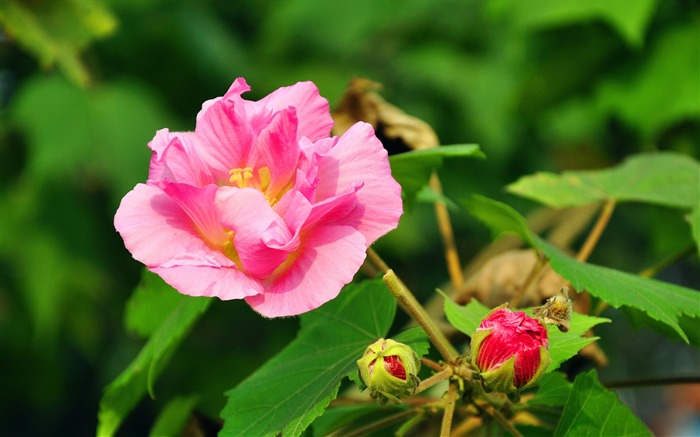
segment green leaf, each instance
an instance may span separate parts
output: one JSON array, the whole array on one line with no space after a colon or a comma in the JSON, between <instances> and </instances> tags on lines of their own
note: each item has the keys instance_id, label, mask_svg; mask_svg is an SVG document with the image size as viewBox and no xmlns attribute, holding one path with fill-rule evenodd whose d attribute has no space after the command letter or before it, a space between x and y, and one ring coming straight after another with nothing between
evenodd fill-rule
<instances>
[{"instance_id":1,"label":"green leaf","mask_svg":"<svg viewBox=\"0 0 700 437\"><path fill-rule=\"evenodd\" d=\"M442 293L445 298L445 304L444 308L447 319L453 326L461 332L471 337L474 332L476 331L482 320L491 310L473 298L466 306L460 306L451 299Z\"/></svg>"},{"instance_id":2,"label":"green leaf","mask_svg":"<svg viewBox=\"0 0 700 437\"><path fill-rule=\"evenodd\" d=\"M639 0L632 2L625 0L597 0L575 1L553 1L545 2L496 0L490 2L489 6L495 14L507 14L513 19L516 27L525 30L536 30L549 27L564 26L578 22L600 19L606 21L617 30L630 46L641 47L644 40L644 35L653 15L656 5L656 0Z\"/></svg>"},{"instance_id":3,"label":"green leaf","mask_svg":"<svg viewBox=\"0 0 700 437\"><path fill-rule=\"evenodd\" d=\"M511 207L504 203L493 200L480 195L472 195L470 199L461 201L469 213L487 225L493 232L495 237L502 233L514 233L530 246L535 247L535 242L526 220L516 211Z\"/></svg>"},{"instance_id":4,"label":"green leaf","mask_svg":"<svg viewBox=\"0 0 700 437\"><path fill-rule=\"evenodd\" d=\"M688 344L688 337L681 327L679 321L680 317L684 314L693 318L700 318L700 293L694 290L648 278L600 266L580 262L570 257L545 241L538 239L538 246L547 256L553 269L562 276L570 281L576 290L587 290L589 294L600 298L615 308L626 306L636 308L645 312L648 316L669 326Z\"/></svg>"},{"instance_id":5,"label":"green leaf","mask_svg":"<svg viewBox=\"0 0 700 437\"><path fill-rule=\"evenodd\" d=\"M577 313L572 313L569 331L565 333L560 331L556 326L548 325L549 350L552 361L547 370L549 372L558 369L561 364L576 355L580 349L598 339L600 337L582 337L589 329L598 324L603 323L609 323L610 319L593 317ZM531 310L526 312L531 315Z\"/></svg>"},{"instance_id":6,"label":"green leaf","mask_svg":"<svg viewBox=\"0 0 700 437\"><path fill-rule=\"evenodd\" d=\"M28 51L38 58L42 67L47 68L57 64L72 81L81 85L87 85L90 81L89 73L80 58L80 53L92 40L110 35L117 27L116 19L100 0L85 2L80 1L44 2L32 3L31 7L24 2L13 0L6 0L0 12L0 21L9 33Z\"/></svg>"},{"instance_id":7,"label":"green leaf","mask_svg":"<svg viewBox=\"0 0 700 437\"><path fill-rule=\"evenodd\" d=\"M697 205L691 212L688 217L688 220L690 223L693 237L695 241L696 247L698 251L698 255L700 255L700 205Z\"/></svg>"},{"instance_id":8,"label":"green leaf","mask_svg":"<svg viewBox=\"0 0 700 437\"><path fill-rule=\"evenodd\" d=\"M356 362L370 343L386 335L392 322L396 307L395 301L387 291L381 278L346 286L339 297L317 309L301 316L301 328L296 339L277 355L239 385L226 393L228 401L221 414L225 424L220 436L256 435L261 436L299 436L313 420L321 414L336 395L342 378L356 371Z\"/></svg>"},{"instance_id":9,"label":"green leaf","mask_svg":"<svg viewBox=\"0 0 700 437\"><path fill-rule=\"evenodd\" d=\"M660 152L632 156L619 166L606 169L589 171L568 171L561 174L543 173L523 177L507 187L508 191L556 208L576 206L605 201L609 199L617 201L637 201L682 208L692 208L697 206L700 198L700 164L690 156L669 152Z\"/></svg>"},{"instance_id":10,"label":"green leaf","mask_svg":"<svg viewBox=\"0 0 700 437\"><path fill-rule=\"evenodd\" d=\"M664 32L656 34L644 63L638 67L622 74L617 80L604 82L599 89L595 98L598 111L622 119L640 131L642 143L655 143L664 130L687 121L697 120L700 115L700 82L698 78L698 65L700 65L700 51L698 47L697 22L690 21L667 28ZM669 100L670 94L676 97Z\"/></svg>"},{"instance_id":11,"label":"green leaf","mask_svg":"<svg viewBox=\"0 0 700 437\"><path fill-rule=\"evenodd\" d=\"M544 375L538 383L538 388L533 399L529 400L527 405L563 406L567 401L572 389L572 385L567 379L566 375L561 372L552 372Z\"/></svg>"},{"instance_id":12,"label":"green leaf","mask_svg":"<svg viewBox=\"0 0 700 437\"><path fill-rule=\"evenodd\" d=\"M147 337L151 335L162 325L164 321L182 301L182 296L156 275L144 269L141 281L126 303L125 314L125 324L127 331L134 332L143 337Z\"/></svg>"},{"instance_id":13,"label":"green leaf","mask_svg":"<svg viewBox=\"0 0 700 437\"><path fill-rule=\"evenodd\" d=\"M463 145L453 145L412 151L389 156L393 176L402 187L404 199L409 205L413 203L417 194L428 182L433 171L441 167L444 159L458 157L485 158L478 145L470 144Z\"/></svg>"},{"instance_id":14,"label":"green leaf","mask_svg":"<svg viewBox=\"0 0 700 437\"><path fill-rule=\"evenodd\" d=\"M430 345L427 335L423 329L419 326L410 328L390 338L394 340L405 344L411 347L416 352L419 357L426 355L429 351Z\"/></svg>"},{"instance_id":15,"label":"green leaf","mask_svg":"<svg viewBox=\"0 0 700 437\"><path fill-rule=\"evenodd\" d=\"M172 292L178 295L180 302L163 321L134 360L130 364L115 380L106 387L105 392L100 402L98 418L97 436L111 436L115 434L119 426L126 416L134 407L147 391L153 394L152 385L159 374L163 369L181 341L208 307L213 299L186 296L177 293L173 288Z\"/></svg>"},{"instance_id":16,"label":"green leaf","mask_svg":"<svg viewBox=\"0 0 700 437\"><path fill-rule=\"evenodd\" d=\"M692 318L700 318L700 293L694 290L620 271L577 261L530 232L523 217L510 207L499 202L474 195L467 204L469 213L475 212L475 216L494 229L506 232L509 225L511 231L520 235L540 250L549 258L552 268L563 277L570 281L577 290L586 290L592 295L600 298L614 307L628 306L642 310L650 317L671 327L687 344L689 338L679 324L679 318L684 314ZM485 210L489 211L487 215L480 212Z\"/></svg>"},{"instance_id":17,"label":"green leaf","mask_svg":"<svg viewBox=\"0 0 700 437\"><path fill-rule=\"evenodd\" d=\"M574 383L569 397L554 435L555 437L574 436L623 436L627 437L640 436L653 436L643 422L635 416L628 407L621 403L614 392L609 391L601 385L596 372L592 370L586 373L578 375Z\"/></svg>"},{"instance_id":18,"label":"green leaf","mask_svg":"<svg viewBox=\"0 0 700 437\"><path fill-rule=\"evenodd\" d=\"M197 404L199 399L197 396L188 396L186 397L177 397L169 401L157 418L155 423L149 433L149 437L178 437L183 435L183 428L187 422L191 413Z\"/></svg>"},{"instance_id":19,"label":"green leaf","mask_svg":"<svg viewBox=\"0 0 700 437\"><path fill-rule=\"evenodd\" d=\"M38 180L59 180L74 178L89 180L93 178L104 183L110 188L113 201L115 205L127 191L146 178L150 153L147 145L157 130L166 126L175 129L176 124L172 117L149 90L131 82L110 83L83 90L57 76L33 78L25 83L15 98L11 121L27 134L28 146L27 169L28 177ZM128 111L123 108L138 108L138 111Z\"/></svg>"}]
</instances>

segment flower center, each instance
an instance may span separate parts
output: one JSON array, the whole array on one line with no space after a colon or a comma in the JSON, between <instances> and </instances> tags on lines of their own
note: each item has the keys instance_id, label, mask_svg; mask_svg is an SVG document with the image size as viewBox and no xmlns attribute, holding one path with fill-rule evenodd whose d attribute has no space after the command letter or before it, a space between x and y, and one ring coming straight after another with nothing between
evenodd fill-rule
<instances>
[{"instance_id":1,"label":"flower center","mask_svg":"<svg viewBox=\"0 0 700 437\"><path fill-rule=\"evenodd\" d=\"M291 182L279 192L271 192L275 190L269 190L271 181L271 173L269 167L263 166L254 171L252 167L238 168L234 168L229 171L230 176L229 180L231 184L240 188L252 188L257 189L263 193L265 198L270 206L274 206L285 192L291 188Z\"/></svg>"},{"instance_id":2,"label":"flower center","mask_svg":"<svg viewBox=\"0 0 700 437\"><path fill-rule=\"evenodd\" d=\"M230 182L240 188L244 188L248 187L248 181L253 175L252 170L249 166L244 168L237 168L229 170L230 178Z\"/></svg>"}]
</instances>

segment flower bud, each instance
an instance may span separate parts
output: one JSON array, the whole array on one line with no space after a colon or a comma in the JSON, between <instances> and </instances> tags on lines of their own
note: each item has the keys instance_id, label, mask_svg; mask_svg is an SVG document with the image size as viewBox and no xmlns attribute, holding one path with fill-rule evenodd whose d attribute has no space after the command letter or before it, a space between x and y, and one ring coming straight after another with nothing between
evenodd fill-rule
<instances>
[{"instance_id":1,"label":"flower bud","mask_svg":"<svg viewBox=\"0 0 700 437\"><path fill-rule=\"evenodd\" d=\"M520 390L532 386L537 382L552 361L548 351L548 337L546 327L537 320L521 312L514 312L506 308L507 304L492 310L483 320L471 339L471 355L472 363L480 374L485 389L511 394L515 394Z\"/></svg>"},{"instance_id":2,"label":"flower bud","mask_svg":"<svg viewBox=\"0 0 700 437\"><path fill-rule=\"evenodd\" d=\"M399 404L402 398L412 395L420 381L417 376L420 366L420 360L416 353L408 346L390 339L381 338L367 348L362 357L357 362L360 378L370 391L370 396L375 399L381 404L385 404L389 399Z\"/></svg>"}]
</instances>

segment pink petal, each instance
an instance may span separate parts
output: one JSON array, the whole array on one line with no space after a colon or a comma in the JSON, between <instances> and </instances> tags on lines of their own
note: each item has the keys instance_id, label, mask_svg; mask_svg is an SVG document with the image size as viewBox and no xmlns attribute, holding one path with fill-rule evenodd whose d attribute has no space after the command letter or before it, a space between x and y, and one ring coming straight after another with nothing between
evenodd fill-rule
<instances>
[{"instance_id":1,"label":"pink petal","mask_svg":"<svg viewBox=\"0 0 700 437\"><path fill-rule=\"evenodd\" d=\"M270 171L270 181L265 193L275 198L281 190L291 182L296 170L300 152L296 137L297 125L297 119L294 109L279 111L270 119L270 124L263 129L251 154L251 161L256 169L267 166Z\"/></svg>"},{"instance_id":2,"label":"pink petal","mask_svg":"<svg viewBox=\"0 0 700 437\"><path fill-rule=\"evenodd\" d=\"M216 99L198 114L195 131L201 146L198 151L202 159L219 180L227 180L229 170L236 168L243 168L249 166L249 157L255 134L245 108L247 101L234 97Z\"/></svg>"},{"instance_id":3,"label":"pink petal","mask_svg":"<svg viewBox=\"0 0 700 437\"><path fill-rule=\"evenodd\" d=\"M214 296L223 300L240 299L261 293L263 289L261 283L241 272L235 266L223 267L201 266L191 266L186 265L170 267L156 267L149 269L162 277L166 282L181 293L192 296Z\"/></svg>"},{"instance_id":4,"label":"pink petal","mask_svg":"<svg viewBox=\"0 0 700 437\"><path fill-rule=\"evenodd\" d=\"M215 206L215 198L218 187L210 184L201 188L186 184L164 182L162 186L163 191L175 201L189 217L195 227L208 243L215 247L220 247L228 240L228 236L222 224L218 211Z\"/></svg>"},{"instance_id":5,"label":"pink petal","mask_svg":"<svg viewBox=\"0 0 700 437\"><path fill-rule=\"evenodd\" d=\"M293 243L294 234L289 231L285 222L272 209L260 191L248 188L240 189L232 187L222 187L217 193L216 201L222 215L222 221L227 228L233 230L235 234L233 242L244 270L251 275L261 278L269 275L285 260L290 252L296 249L297 245L288 246L287 243Z\"/></svg>"},{"instance_id":6,"label":"pink petal","mask_svg":"<svg viewBox=\"0 0 700 437\"><path fill-rule=\"evenodd\" d=\"M227 91L223 97L219 97L205 101L202 105L202 108L197 115L197 123L202 118L209 108L213 104L223 99L234 100L239 97L244 93L250 91L250 88L244 78L237 78L232 84Z\"/></svg>"},{"instance_id":7,"label":"pink petal","mask_svg":"<svg viewBox=\"0 0 700 437\"><path fill-rule=\"evenodd\" d=\"M363 183L357 183L352 185L338 195L327 198L313 205L312 211L304 225L304 229L308 229L318 223L327 224L334 223L346 218L349 214L357 208L358 202L358 197L356 193L363 187Z\"/></svg>"},{"instance_id":8,"label":"pink petal","mask_svg":"<svg viewBox=\"0 0 700 437\"><path fill-rule=\"evenodd\" d=\"M154 152L150 163L148 183L157 184L165 179L175 182L180 182L201 186L217 182L195 150L198 150L197 140L194 134L190 132L171 132L167 129L160 129L148 145Z\"/></svg>"},{"instance_id":9,"label":"pink petal","mask_svg":"<svg viewBox=\"0 0 700 437\"><path fill-rule=\"evenodd\" d=\"M157 187L139 183L134 189L125 195L115 215L115 227L124 240L126 248L131 252L134 258L152 269L158 267L192 266L225 267L236 265L220 252L211 248L201 237L188 216L177 203Z\"/></svg>"},{"instance_id":10,"label":"pink petal","mask_svg":"<svg viewBox=\"0 0 700 437\"><path fill-rule=\"evenodd\" d=\"M402 213L401 186L392 178L386 150L375 136L371 125L359 121L350 128L324 156L320 157L318 174L319 182L316 193L317 199L321 199L334 196L360 182L365 185L357 192L358 206L342 222L355 227L365 236L369 245L382 235L396 227Z\"/></svg>"},{"instance_id":11,"label":"pink petal","mask_svg":"<svg viewBox=\"0 0 700 437\"><path fill-rule=\"evenodd\" d=\"M247 302L257 311L267 317L277 317L297 315L316 308L336 297L344 285L350 282L365 258L366 242L363 236L352 227L331 225L319 227L305 237L290 267L268 285L266 291L262 294L246 298Z\"/></svg>"},{"instance_id":12,"label":"pink petal","mask_svg":"<svg viewBox=\"0 0 700 437\"><path fill-rule=\"evenodd\" d=\"M320 96L318 89L312 82L300 82L291 86L279 88L256 103L259 112L264 109L274 112L287 109L289 107L295 107L299 123L297 133L297 138L306 137L313 141L329 136L334 123L329 111L329 105L327 100Z\"/></svg>"}]
</instances>

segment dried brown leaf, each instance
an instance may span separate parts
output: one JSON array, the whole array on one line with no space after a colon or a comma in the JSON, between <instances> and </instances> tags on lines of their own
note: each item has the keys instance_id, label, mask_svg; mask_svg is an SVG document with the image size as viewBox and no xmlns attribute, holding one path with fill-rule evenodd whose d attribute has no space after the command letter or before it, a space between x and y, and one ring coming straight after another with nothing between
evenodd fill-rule
<instances>
[{"instance_id":1,"label":"dried brown leaf","mask_svg":"<svg viewBox=\"0 0 700 437\"><path fill-rule=\"evenodd\" d=\"M397 107L385 101L377 92L382 87L378 83L362 78L353 78L332 115L335 121L333 135L341 135L355 123L359 121L364 121L372 125L380 138L399 142L407 150L415 150L435 147L439 146L439 140L433 129L424 121L407 114Z\"/></svg>"}]
</instances>

